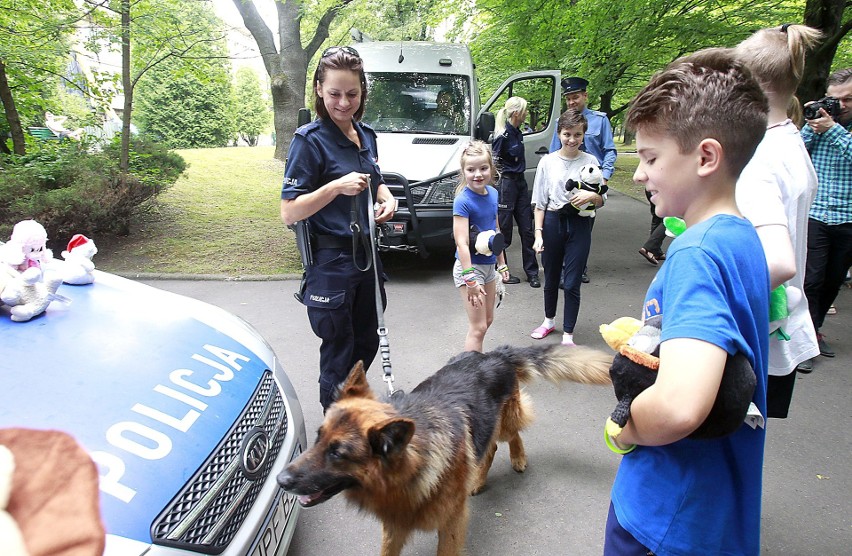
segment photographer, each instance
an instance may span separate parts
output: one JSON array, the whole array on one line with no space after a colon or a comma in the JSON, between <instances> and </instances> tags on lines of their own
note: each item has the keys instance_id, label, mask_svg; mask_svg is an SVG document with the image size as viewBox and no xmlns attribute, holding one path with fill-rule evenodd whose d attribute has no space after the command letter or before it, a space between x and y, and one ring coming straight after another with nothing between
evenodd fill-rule
<instances>
[{"instance_id":1,"label":"photographer","mask_svg":"<svg viewBox=\"0 0 852 556\"><path fill-rule=\"evenodd\" d=\"M800 132L816 170L818 181L817 194L809 212L808 231L808 249L804 287L813 323L816 329L821 356L834 357L834 352L819 331L829 308L835 299L848 269L852 263L852 134L852 67L834 73L828 79L827 98L805 105L806 124Z\"/></svg>"}]
</instances>

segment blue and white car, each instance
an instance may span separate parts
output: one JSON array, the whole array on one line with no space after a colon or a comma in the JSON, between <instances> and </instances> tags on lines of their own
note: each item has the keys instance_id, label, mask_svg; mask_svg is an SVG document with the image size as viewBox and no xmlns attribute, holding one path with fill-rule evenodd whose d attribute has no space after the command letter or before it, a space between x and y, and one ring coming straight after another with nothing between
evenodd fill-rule
<instances>
[{"instance_id":1,"label":"blue and white car","mask_svg":"<svg viewBox=\"0 0 852 556\"><path fill-rule=\"evenodd\" d=\"M0 426L61 430L70 434L85 448L99 467L101 515L107 531L106 554L157 556L203 554L264 556L286 554L301 507L276 485L275 475L307 445L303 416L295 391L271 347L248 323L218 307L96 270L96 282L83 286L62 285L58 293L70 299L70 303L52 302L45 313L26 322L11 322L8 307L0 307Z\"/></svg>"}]
</instances>

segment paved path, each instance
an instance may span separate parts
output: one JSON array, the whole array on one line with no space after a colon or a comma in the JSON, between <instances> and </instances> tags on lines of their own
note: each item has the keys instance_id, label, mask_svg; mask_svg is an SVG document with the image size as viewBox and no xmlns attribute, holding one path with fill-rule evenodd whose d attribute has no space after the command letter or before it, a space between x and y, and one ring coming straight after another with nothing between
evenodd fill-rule
<instances>
[{"instance_id":1,"label":"paved path","mask_svg":"<svg viewBox=\"0 0 852 556\"><path fill-rule=\"evenodd\" d=\"M530 466L523 475L510 469L505 445L500 447L485 491L472 499L467 547L469 555L600 555L610 487L620 459L603 446L602 425L615 404L610 388L542 383L529 386L538 419L524 436ZM838 315L829 317L823 331L838 353L834 359L821 358L813 374L798 377L789 420L770 420L764 478L763 555L848 555L852 538L850 435L845 428L852 420L852 403L845 398L852 393L852 290L843 289L837 303ZM466 318L449 276L451 260L446 256L424 261L408 256L385 256L389 305L386 315L396 386L408 391L463 347ZM646 238L651 218L646 204L614 192L595 226L589 269L592 283L582 286L583 297L575 341L608 350L596 330L619 316L638 316L646 287L657 271L636 252ZM318 341L310 331L304 308L293 299L296 280L256 282L192 281L151 281L154 285L215 303L245 318L269 340L293 380L305 412L310 443L321 420L317 383ZM294 556L379 554L380 524L345 504L342 496L303 512L290 552ZM527 335L543 318L542 293L523 283L508 287L508 294L486 339L486 350L502 343L524 345L536 342ZM438 538L434 533L417 534L405 549L404 555L434 555ZM373 388L384 389L378 367L369 373ZM519 270L521 257L513 245L509 264ZM542 341L559 342L559 333Z\"/></svg>"}]
</instances>

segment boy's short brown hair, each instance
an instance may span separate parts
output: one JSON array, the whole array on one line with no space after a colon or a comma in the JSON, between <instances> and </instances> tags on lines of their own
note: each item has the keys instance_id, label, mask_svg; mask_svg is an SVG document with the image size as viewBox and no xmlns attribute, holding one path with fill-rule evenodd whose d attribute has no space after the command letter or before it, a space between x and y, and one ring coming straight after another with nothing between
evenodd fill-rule
<instances>
[{"instance_id":1,"label":"boy's short brown hair","mask_svg":"<svg viewBox=\"0 0 852 556\"><path fill-rule=\"evenodd\" d=\"M633 130L645 129L670 136L678 145L682 153L695 148L703 139L712 138L721 143L731 177L737 178L752 156L765 133L767 122L768 102L762 90L743 63L738 61L732 49L709 48L675 60L664 70L656 74L631 102L626 119L626 125Z\"/></svg>"}]
</instances>

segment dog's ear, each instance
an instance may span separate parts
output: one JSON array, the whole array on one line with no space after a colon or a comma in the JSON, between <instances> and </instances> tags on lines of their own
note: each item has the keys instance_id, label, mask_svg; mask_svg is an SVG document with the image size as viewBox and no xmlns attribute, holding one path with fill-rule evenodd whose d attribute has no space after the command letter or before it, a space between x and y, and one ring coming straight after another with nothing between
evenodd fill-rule
<instances>
[{"instance_id":1,"label":"dog's ear","mask_svg":"<svg viewBox=\"0 0 852 556\"><path fill-rule=\"evenodd\" d=\"M413 435L415 430L415 424L411 419L403 418L392 418L379 423L372 427L368 433L368 438L372 449L375 454L385 458L389 457L400 452L407 446Z\"/></svg>"},{"instance_id":2,"label":"dog's ear","mask_svg":"<svg viewBox=\"0 0 852 556\"><path fill-rule=\"evenodd\" d=\"M358 361L351 370L345 382L341 385L337 400L341 400L350 397L355 397L375 399L375 395L372 391L366 378L366 374L362 361Z\"/></svg>"}]
</instances>

